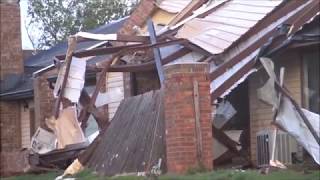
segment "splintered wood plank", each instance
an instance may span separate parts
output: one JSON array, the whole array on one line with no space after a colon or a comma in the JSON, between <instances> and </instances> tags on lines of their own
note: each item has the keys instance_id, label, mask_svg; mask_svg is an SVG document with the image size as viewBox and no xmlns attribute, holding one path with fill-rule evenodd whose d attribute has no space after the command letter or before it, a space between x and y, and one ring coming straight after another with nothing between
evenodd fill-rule
<instances>
[{"instance_id":1,"label":"splintered wood plank","mask_svg":"<svg viewBox=\"0 0 320 180\"><path fill-rule=\"evenodd\" d=\"M202 149L203 151L202 142L201 128L200 119L200 109L199 90L198 81L194 80L193 82L193 86L194 90L193 91L194 95L194 99L195 115L195 122L196 132L197 150L197 157L199 165L203 164L202 163Z\"/></svg>"}]
</instances>

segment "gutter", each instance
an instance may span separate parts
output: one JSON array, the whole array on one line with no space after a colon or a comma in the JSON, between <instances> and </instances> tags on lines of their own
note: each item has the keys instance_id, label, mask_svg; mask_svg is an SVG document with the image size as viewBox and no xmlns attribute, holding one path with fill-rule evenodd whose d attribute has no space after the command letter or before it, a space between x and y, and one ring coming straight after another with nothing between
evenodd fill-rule
<instances>
[{"instance_id":1,"label":"gutter","mask_svg":"<svg viewBox=\"0 0 320 180\"><path fill-rule=\"evenodd\" d=\"M29 90L25 90L12 92L0 94L0 100L3 101L10 101L24 99L33 98L34 94L33 89L27 89Z\"/></svg>"}]
</instances>

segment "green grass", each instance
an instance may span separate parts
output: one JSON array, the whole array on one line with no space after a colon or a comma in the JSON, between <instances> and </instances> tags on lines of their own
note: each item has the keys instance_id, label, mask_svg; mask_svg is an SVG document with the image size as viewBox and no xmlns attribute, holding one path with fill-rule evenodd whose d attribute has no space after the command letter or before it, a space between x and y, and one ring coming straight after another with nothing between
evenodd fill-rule
<instances>
[{"instance_id":1,"label":"green grass","mask_svg":"<svg viewBox=\"0 0 320 180\"><path fill-rule=\"evenodd\" d=\"M257 171L251 170L243 172L238 172L231 170L219 170L221 171L217 171L206 173L198 174L186 176L174 176L166 175L161 177L160 179L163 180L319 180L320 176L320 172L318 171L313 171L309 174L303 174L302 172L286 171L280 171L271 173L267 175L263 175L261 174Z\"/></svg>"},{"instance_id":2,"label":"green grass","mask_svg":"<svg viewBox=\"0 0 320 180\"><path fill-rule=\"evenodd\" d=\"M263 175L259 174L259 172L254 170L250 170L243 172L236 171L232 170L220 170L204 173L200 173L196 174L179 176L177 175L169 175L171 174L161 176L157 179L162 180L320 180L320 171L311 171L307 173L299 172L292 171L288 170L273 172L267 175ZM75 176L76 179L83 180L145 180L145 177L126 176L110 177L102 177L88 171L84 171ZM12 177L8 178L4 178L4 180L52 180L62 173L47 173L45 174L40 174L36 175L34 174L30 174L19 176Z\"/></svg>"},{"instance_id":3,"label":"green grass","mask_svg":"<svg viewBox=\"0 0 320 180\"><path fill-rule=\"evenodd\" d=\"M19 176L15 176L7 178L1 178L1 180L3 179L4 180L49 180L56 179L54 178L60 175L60 174L56 172L49 172L51 173L39 174L28 174Z\"/></svg>"}]
</instances>

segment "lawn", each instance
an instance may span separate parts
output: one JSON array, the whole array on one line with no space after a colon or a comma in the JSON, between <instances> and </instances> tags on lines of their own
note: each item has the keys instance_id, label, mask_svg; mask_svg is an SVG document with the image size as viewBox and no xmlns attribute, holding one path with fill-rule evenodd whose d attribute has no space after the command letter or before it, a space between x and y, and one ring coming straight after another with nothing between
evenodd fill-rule
<instances>
[{"instance_id":1,"label":"lawn","mask_svg":"<svg viewBox=\"0 0 320 180\"><path fill-rule=\"evenodd\" d=\"M320 171L298 172L286 170L282 171L278 171L270 173L267 175L261 175L258 171L250 170L242 172L233 170L220 170L206 173L202 173L190 175L179 176L175 175L164 175L159 177L158 180L320 180ZM145 180L145 177L126 176L110 177L101 177L87 171L84 171L75 176L76 179L83 180ZM30 174L19 176L12 177L8 178L4 178L3 180L50 180L56 177L62 173L53 172L52 173L40 174L36 175L34 174Z\"/></svg>"}]
</instances>

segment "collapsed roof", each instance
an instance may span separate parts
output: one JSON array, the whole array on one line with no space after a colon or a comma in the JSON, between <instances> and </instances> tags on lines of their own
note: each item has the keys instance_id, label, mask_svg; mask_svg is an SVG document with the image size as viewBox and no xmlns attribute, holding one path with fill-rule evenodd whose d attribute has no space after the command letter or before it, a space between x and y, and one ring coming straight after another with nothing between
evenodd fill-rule
<instances>
[{"instance_id":1,"label":"collapsed roof","mask_svg":"<svg viewBox=\"0 0 320 180\"><path fill-rule=\"evenodd\" d=\"M181 20L175 24L171 24L163 29L159 30L157 39L155 44L150 43L148 36L134 36L128 37L118 36L110 40L130 42L126 45L122 45L114 47L100 48L89 50L75 52L73 56L81 58L94 55L96 56L108 54L115 55L126 64L115 64L108 69L109 72L133 72L151 70L155 68L156 62L151 50L157 47L160 51L162 65L173 63L202 62L209 62L211 69L210 76L211 82L211 96L213 101L218 97L223 97L255 71L256 57L261 54L260 49L272 39L277 37L283 34L280 27L288 24L291 28L289 32L284 33L286 37L283 41L295 33L319 13L316 0L289 1L258 1L222 0L203 3L201 7L192 11L193 14ZM184 9L193 9L188 6L195 2L191 1L187 6L182 5L175 1L160 1L159 7L168 11L166 3L173 4L179 4L178 8L185 7L180 13L185 13ZM103 69L102 66L89 65L88 69L99 72ZM63 60L65 56L58 56L57 58ZM175 17L180 19L179 12ZM141 56L144 57L141 61Z\"/></svg>"}]
</instances>

